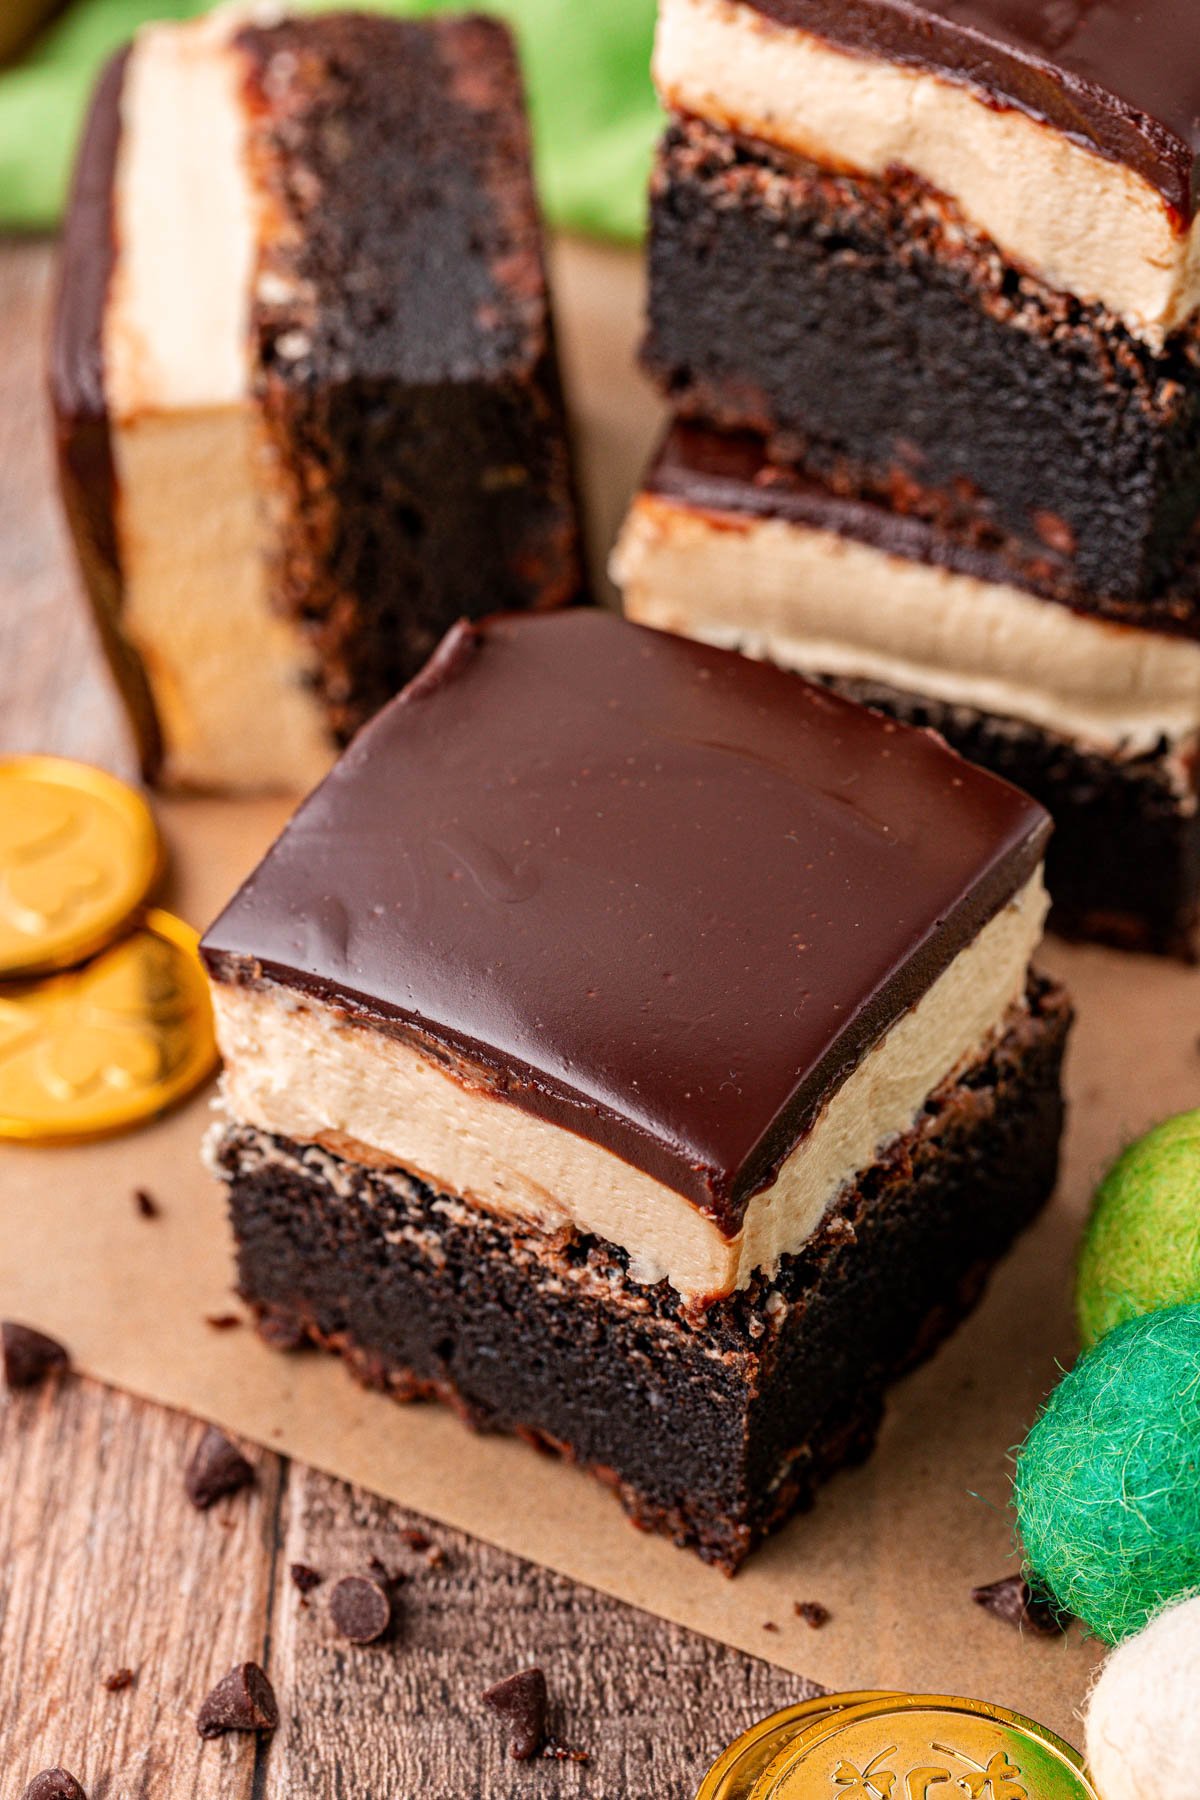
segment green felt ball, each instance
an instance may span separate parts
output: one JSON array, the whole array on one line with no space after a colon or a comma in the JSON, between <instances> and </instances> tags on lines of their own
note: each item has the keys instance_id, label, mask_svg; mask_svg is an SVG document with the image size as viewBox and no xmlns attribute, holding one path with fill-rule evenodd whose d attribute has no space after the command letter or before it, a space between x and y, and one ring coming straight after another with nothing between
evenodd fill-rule
<instances>
[{"instance_id":1,"label":"green felt ball","mask_svg":"<svg viewBox=\"0 0 1200 1800\"><path fill-rule=\"evenodd\" d=\"M1089 1347L1123 1320L1200 1298L1200 1113L1199 1109L1168 1119L1129 1147L1108 1172L1099 1188L1081 1252L1076 1285L1076 1310L1082 1341Z\"/></svg>"},{"instance_id":2,"label":"green felt ball","mask_svg":"<svg viewBox=\"0 0 1200 1800\"><path fill-rule=\"evenodd\" d=\"M1163 1605L1200 1587L1200 1303L1155 1312L1115 1327L1056 1387L1017 1457L1014 1498L1030 1583L1084 1622L1102 1640L1115 1644L1141 1628Z\"/></svg>"}]
</instances>

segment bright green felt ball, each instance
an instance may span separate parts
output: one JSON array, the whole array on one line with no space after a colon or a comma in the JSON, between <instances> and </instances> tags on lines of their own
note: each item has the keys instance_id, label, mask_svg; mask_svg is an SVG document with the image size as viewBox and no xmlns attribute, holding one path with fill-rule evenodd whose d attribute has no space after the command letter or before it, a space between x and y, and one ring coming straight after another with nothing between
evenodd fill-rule
<instances>
[{"instance_id":1,"label":"bright green felt ball","mask_svg":"<svg viewBox=\"0 0 1200 1800\"><path fill-rule=\"evenodd\" d=\"M1076 1311L1083 1344L1089 1347L1123 1320L1200 1298L1200 1113L1199 1109L1170 1118L1134 1143L1114 1164L1099 1187L1081 1253L1076 1286Z\"/></svg>"},{"instance_id":2,"label":"bright green felt ball","mask_svg":"<svg viewBox=\"0 0 1200 1800\"><path fill-rule=\"evenodd\" d=\"M1077 1363L1054 1391L1017 1457L1014 1497L1030 1580L1107 1642L1115 1644L1142 1627L1161 1606L1200 1587L1200 1303L1154 1313L1119 1325Z\"/></svg>"}]
</instances>

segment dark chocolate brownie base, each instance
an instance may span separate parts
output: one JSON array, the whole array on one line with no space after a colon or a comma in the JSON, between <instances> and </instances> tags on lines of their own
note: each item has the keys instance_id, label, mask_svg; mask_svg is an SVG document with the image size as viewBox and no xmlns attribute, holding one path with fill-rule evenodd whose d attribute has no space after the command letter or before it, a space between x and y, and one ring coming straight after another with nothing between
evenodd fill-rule
<instances>
[{"instance_id":1,"label":"dark chocolate brownie base","mask_svg":"<svg viewBox=\"0 0 1200 1800\"><path fill-rule=\"evenodd\" d=\"M1044 804L1056 821L1047 857L1047 880L1053 903L1051 923L1061 934L1196 962L1200 949L1200 795L1195 754L1170 756L1165 749L1126 760L1111 758L1028 724L898 690L878 683L837 677L824 682L839 692L907 722L936 729L958 752L1018 785Z\"/></svg>"},{"instance_id":2,"label":"dark chocolate brownie base","mask_svg":"<svg viewBox=\"0 0 1200 1800\"><path fill-rule=\"evenodd\" d=\"M666 1282L647 1288L629 1279L626 1255L590 1237L509 1228L454 1197L439 1195L403 1171L369 1169L324 1151L232 1125L217 1144L216 1166L229 1182L241 1290L273 1338L306 1339L340 1351L360 1379L401 1399L442 1398L478 1429L512 1431L581 1463L614 1488L636 1524L667 1534L730 1572L838 1466L870 1451L888 1383L931 1350L977 1301L988 1271L1047 1199L1054 1185L1062 1114L1060 1066L1071 1013L1062 991L1038 980L993 1052L931 1098L917 1126L840 1199L817 1236L776 1275L705 1309L688 1310Z\"/></svg>"},{"instance_id":3,"label":"dark chocolate brownie base","mask_svg":"<svg viewBox=\"0 0 1200 1800\"><path fill-rule=\"evenodd\" d=\"M1188 327L1156 354L1101 307L1084 304L1022 273L961 219L950 202L901 170L879 181L844 175L690 119L675 121L662 143L652 192L649 321L643 361L679 412L724 427L760 432L783 459L801 460L830 483L944 520L962 502L1026 544L1064 563L1077 587L1132 601L1147 597L1167 578L1200 511L1200 328Z\"/></svg>"},{"instance_id":4,"label":"dark chocolate brownie base","mask_svg":"<svg viewBox=\"0 0 1200 1800\"><path fill-rule=\"evenodd\" d=\"M300 621L316 649L319 689L341 742L421 667L455 619L502 610L549 607L578 600L584 585L568 439L555 352L520 76L511 37L501 23L479 17L410 21L342 14L246 30L238 39L254 61L252 156L257 178L288 224L261 254L253 322L259 394L275 472L287 493L279 604Z\"/></svg>"}]
</instances>

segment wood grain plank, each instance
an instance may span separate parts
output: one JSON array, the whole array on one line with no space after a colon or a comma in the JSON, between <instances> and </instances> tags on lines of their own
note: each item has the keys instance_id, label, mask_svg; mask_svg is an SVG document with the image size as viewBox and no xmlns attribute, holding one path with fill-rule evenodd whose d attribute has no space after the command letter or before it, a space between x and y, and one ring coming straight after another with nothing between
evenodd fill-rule
<instances>
[{"instance_id":1,"label":"wood grain plank","mask_svg":"<svg viewBox=\"0 0 1200 1800\"><path fill-rule=\"evenodd\" d=\"M265 1655L282 1479L281 1459L256 1451L257 1486L200 1514L185 1497L182 1472L198 1430L196 1422L80 1379L0 1402L0 1793L15 1796L38 1769L61 1764L77 1775L93 1800L241 1799L252 1794L256 1745L242 1736L203 1744L195 1729L195 1713L207 1690L236 1662ZM103 1680L125 1666L136 1672L133 1687L110 1694Z\"/></svg>"},{"instance_id":2,"label":"wood grain plank","mask_svg":"<svg viewBox=\"0 0 1200 1800\"><path fill-rule=\"evenodd\" d=\"M285 1720L268 1751L268 1796L304 1792L309 1800L338 1800L345 1795L457 1800L552 1790L557 1800L578 1796L622 1796L622 1800L689 1800L705 1768L725 1744L759 1717L819 1690L804 1681L309 1470L293 1466L289 1479L288 1529L278 1573L271 1652ZM478 1698L488 1683L535 1663L545 1668L553 1703L552 1729L563 1743L589 1751L590 1762L516 1765L508 1755L503 1732ZM356 1648L337 1638L328 1614L328 1593L337 1576L364 1572L371 1556L409 1576L400 1590L394 1633L380 1644ZM305 1608L287 1573L291 1562L307 1563L326 1577ZM403 1542L404 1526L422 1526L447 1560L435 1568Z\"/></svg>"}]
</instances>

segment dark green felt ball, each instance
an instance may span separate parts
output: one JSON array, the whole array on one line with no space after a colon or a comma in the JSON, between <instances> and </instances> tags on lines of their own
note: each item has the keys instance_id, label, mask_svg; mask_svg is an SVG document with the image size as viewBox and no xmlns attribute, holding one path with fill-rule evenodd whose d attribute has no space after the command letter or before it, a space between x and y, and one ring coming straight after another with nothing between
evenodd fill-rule
<instances>
[{"instance_id":1,"label":"dark green felt ball","mask_svg":"<svg viewBox=\"0 0 1200 1800\"><path fill-rule=\"evenodd\" d=\"M1109 1171L1098 1189L1080 1257L1076 1287L1076 1310L1082 1342L1089 1347L1123 1320L1200 1298L1200 1113L1199 1109L1168 1119L1131 1145Z\"/></svg>"},{"instance_id":2,"label":"dark green felt ball","mask_svg":"<svg viewBox=\"0 0 1200 1800\"><path fill-rule=\"evenodd\" d=\"M1200 1588L1200 1303L1155 1312L1117 1326L1080 1360L1052 1394L1017 1457L1014 1498L1030 1581L1109 1644L1122 1641L1170 1601Z\"/></svg>"}]
</instances>

